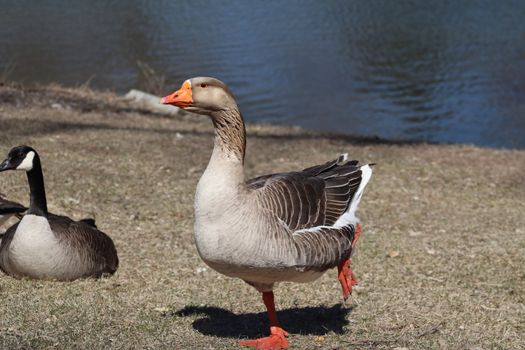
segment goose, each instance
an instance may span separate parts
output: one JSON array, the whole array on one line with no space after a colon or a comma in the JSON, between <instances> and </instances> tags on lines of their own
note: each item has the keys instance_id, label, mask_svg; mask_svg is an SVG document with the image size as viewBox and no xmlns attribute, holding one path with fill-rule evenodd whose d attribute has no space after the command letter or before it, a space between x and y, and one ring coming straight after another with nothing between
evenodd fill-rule
<instances>
[{"instance_id":1,"label":"goose","mask_svg":"<svg viewBox=\"0 0 525 350\"><path fill-rule=\"evenodd\" d=\"M22 213L28 209L21 204L5 199L5 196L0 193L0 226L2 226L11 216L16 215L21 218Z\"/></svg>"},{"instance_id":2,"label":"goose","mask_svg":"<svg viewBox=\"0 0 525 350\"><path fill-rule=\"evenodd\" d=\"M357 282L350 266L350 257L361 232L361 226L355 214L365 187L372 174L371 164L359 166L357 161L347 161L346 154L330 162L298 171L266 175L246 180L244 174L244 162L246 146L245 124L235 99L226 85L218 79L207 77L197 77L185 81L180 89L161 99L161 103L173 105L194 113L209 116L213 122L215 131L214 145L210 160L197 186L194 207L194 234L198 253L205 263L218 272L227 276L240 278L260 292L267 311L271 335L258 339L242 341L239 345L262 349L283 349L288 347L287 333L278 322L275 306L273 290L276 283L284 281L299 282L309 282L318 278L329 269L337 267L345 301Z\"/></svg>"},{"instance_id":3,"label":"goose","mask_svg":"<svg viewBox=\"0 0 525 350\"><path fill-rule=\"evenodd\" d=\"M26 171L30 189L30 203L29 208L20 222L14 225L7 230L1 242L0 249L0 269L7 274L17 278L27 277L37 279L44 279L66 281L89 277L100 277L106 274L112 274L117 270L118 264L117 253L113 242L110 237L96 228L94 220L90 219L78 221L74 221L68 217L53 214L48 211L42 170L39 156L35 149L28 146L19 146L10 150L7 158L0 165L0 172L11 170Z\"/></svg>"}]
</instances>

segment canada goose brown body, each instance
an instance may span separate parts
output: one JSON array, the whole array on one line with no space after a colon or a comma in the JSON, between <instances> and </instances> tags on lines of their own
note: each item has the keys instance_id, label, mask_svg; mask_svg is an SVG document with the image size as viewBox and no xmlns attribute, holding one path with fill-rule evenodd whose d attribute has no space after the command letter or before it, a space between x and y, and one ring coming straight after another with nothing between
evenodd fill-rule
<instances>
[{"instance_id":1,"label":"canada goose brown body","mask_svg":"<svg viewBox=\"0 0 525 350\"><path fill-rule=\"evenodd\" d=\"M114 273L118 267L118 256L113 242L109 236L97 229L92 219L75 221L65 216L56 215L48 212L42 171L39 157L35 150L26 146L20 146L12 149L5 161L0 164L0 171L11 170L22 170L27 172L28 180L30 187L30 207L20 222L7 229L0 246L0 268L6 273L17 278L27 277L39 279L48 279L66 281L89 277L99 277L105 273L110 274Z\"/></svg>"},{"instance_id":2,"label":"canada goose brown body","mask_svg":"<svg viewBox=\"0 0 525 350\"><path fill-rule=\"evenodd\" d=\"M271 335L265 338L243 342L242 345L263 349L279 349L288 347L287 334L279 325L275 311L273 291L274 283L282 281L309 282L319 277L327 270L337 266L345 300L356 282L350 267L350 256L361 231L359 222L355 214L364 189L372 174L371 165L358 166L358 161L346 161L346 155L324 164L311 167L300 171L267 175L248 180L244 176L244 162L246 139L244 120L232 94L225 84L214 78L201 77L187 80L178 91L162 99L162 103L175 105L191 112L210 116L215 128L215 143L209 163L198 184L195 199L195 240L199 254L206 263L220 273L242 279L263 293L263 299L268 311Z\"/></svg>"}]
</instances>

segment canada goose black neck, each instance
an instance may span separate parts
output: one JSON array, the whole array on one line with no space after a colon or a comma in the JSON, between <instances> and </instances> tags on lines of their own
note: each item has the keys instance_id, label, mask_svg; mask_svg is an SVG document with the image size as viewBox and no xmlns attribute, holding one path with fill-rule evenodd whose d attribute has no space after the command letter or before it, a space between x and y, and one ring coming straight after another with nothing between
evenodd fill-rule
<instances>
[{"instance_id":1,"label":"canada goose black neck","mask_svg":"<svg viewBox=\"0 0 525 350\"><path fill-rule=\"evenodd\" d=\"M35 156L33 160L33 168L29 171L27 171L27 176L30 189L30 205L27 214L31 214L46 217L48 213L46 197L44 181L39 155L35 153Z\"/></svg>"}]
</instances>

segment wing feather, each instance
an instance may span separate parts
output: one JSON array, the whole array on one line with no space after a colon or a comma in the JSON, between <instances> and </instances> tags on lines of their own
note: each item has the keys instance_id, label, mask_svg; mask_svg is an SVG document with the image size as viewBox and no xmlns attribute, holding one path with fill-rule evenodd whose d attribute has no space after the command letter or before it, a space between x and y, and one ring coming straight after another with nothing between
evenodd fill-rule
<instances>
[{"instance_id":1,"label":"wing feather","mask_svg":"<svg viewBox=\"0 0 525 350\"><path fill-rule=\"evenodd\" d=\"M52 231L56 233L58 239L63 239L74 249L81 253L85 258L98 266L101 274L106 273L114 273L118 267L118 258L115 246L111 238L104 233L85 221L74 221L67 217L53 214L49 214L48 218Z\"/></svg>"},{"instance_id":2,"label":"wing feather","mask_svg":"<svg viewBox=\"0 0 525 350\"><path fill-rule=\"evenodd\" d=\"M341 164L342 156L337 159L320 165L307 168L299 172L280 173L258 177L247 181L248 188L257 191L261 204L286 224L290 231L312 228L320 225L331 226L345 213L361 181L361 171L357 165L358 161L351 161Z\"/></svg>"},{"instance_id":3,"label":"wing feather","mask_svg":"<svg viewBox=\"0 0 525 350\"><path fill-rule=\"evenodd\" d=\"M337 159L323 164L307 168L299 172L281 173L263 176L247 181L248 188L254 191L261 206L270 212L286 225L285 230L290 233L297 251L297 258L301 263L300 268L322 271L337 266L342 261L350 256L355 232L355 224L333 226L349 209L349 206L360 187L363 176L363 172L355 160L342 163L347 158L342 156ZM278 249L283 248L278 244Z\"/></svg>"},{"instance_id":4,"label":"wing feather","mask_svg":"<svg viewBox=\"0 0 525 350\"><path fill-rule=\"evenodd\" d=\"M0 215L22 213L28 209L21 204L14 202L3 199L0 196Z\"/></svg>"},{"instance_id":5,"label":"wing feather","mask_svg":"<svg viewBox=\"0 0 525 350\"><path fill-rule=\"evenodd\" d=\"M352 224L338 228L323 226L315 229L296 231L293 236L297 246L298 255L303 258L304 268L321 271L337 266L342 261L350 256L352 252L352 243L355 233L355 228Z\"/></svg>"}]
</instances>

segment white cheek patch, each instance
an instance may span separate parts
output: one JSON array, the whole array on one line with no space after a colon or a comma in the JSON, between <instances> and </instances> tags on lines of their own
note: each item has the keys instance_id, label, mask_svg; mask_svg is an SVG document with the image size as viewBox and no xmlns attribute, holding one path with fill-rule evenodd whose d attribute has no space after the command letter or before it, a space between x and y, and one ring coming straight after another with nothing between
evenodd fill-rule
<instances>
[{"instance_id":1,"label":"white cheek patch","mask_svg":"<svg viewBox=\"0 0 525 350\"><path fill-rule=\"evenodd\" d=\"M30 151L16 169L17 170L29 171L32 170L33 166L33 160L36 152Z\"/></svg>"}]
</instances>

